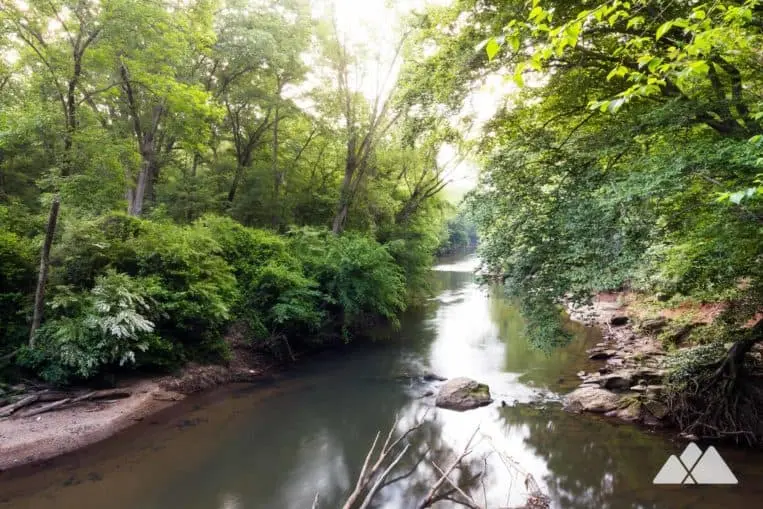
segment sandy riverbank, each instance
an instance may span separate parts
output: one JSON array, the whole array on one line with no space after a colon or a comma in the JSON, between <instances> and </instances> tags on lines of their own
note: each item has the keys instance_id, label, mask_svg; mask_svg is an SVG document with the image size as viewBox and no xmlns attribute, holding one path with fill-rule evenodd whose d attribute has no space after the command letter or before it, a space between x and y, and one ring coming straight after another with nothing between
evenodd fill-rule
<instances>
[{"instance_id":1,"label":"sandy riverbank","mask_svg":"<svg viewBox=\"0 0 763 509\"><path fill-rule=\"evenodd\" d=\"M182 400L188 395L232 383L244 383L262 381L271 376L276 369L271 359L252 351L245 342L234 338L231 342L232 357L228 365L188 365L179 374L159 378L141 379L122 383L117 387L130 393L129 397L110 400L84 401L74 406L27 417L22 415L36 407L30 406L8 417L0 419L0 471L35 463L56 457L104 440L140 421Z\"/></svg>"},{"instance_id":2,"label":"sandy riverbank","mask_svg":"<svg viewBox=\"0 0 763 509\"><path fill-rule=\"evenodd\" d=\"M28 417L13 417L0 420L0 471L44 460L70 452L105 439L152 414L161 410L184 398L183 394L163 389L159 380L142 380L119 387L131 392L131 396L117 400L94 401L68 408Z\"/></svg>"}]
</instances>

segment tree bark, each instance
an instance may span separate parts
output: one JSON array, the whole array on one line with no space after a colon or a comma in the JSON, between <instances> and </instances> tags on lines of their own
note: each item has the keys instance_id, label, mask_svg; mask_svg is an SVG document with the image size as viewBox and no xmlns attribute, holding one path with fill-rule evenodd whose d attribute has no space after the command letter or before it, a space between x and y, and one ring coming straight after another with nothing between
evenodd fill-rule
<instances>
[{"instance_id":1,"label":"tree bark","mask_svg":"<svg viewBox=\"0 0 763 509\"><path fill-rule=\"evenodd\" d=\"M59 196L55 196L51 205L41 257L38 279L35 295L33 318L31 326L29 344L33 349L35 345L35 334L41 324L44 308L45 290L48 277L50 252L57 223L60 201Z\"/></svg>"},{"instance_id":2,"label":"tree bark","mask_svg":"<svg viewBox=\"0 0 763 509\"><path fill-rule=\"evenodd\" d=\"M272 224L273 228L277 229L280 223L279 204L280 191L282 183L283 175L279 170L278 159L279 140L278 135L279 119L279 106L276 104L273 126L272 160L272 170L274 177L273 213L272 220Z\"/></svg>"}]
</instances>

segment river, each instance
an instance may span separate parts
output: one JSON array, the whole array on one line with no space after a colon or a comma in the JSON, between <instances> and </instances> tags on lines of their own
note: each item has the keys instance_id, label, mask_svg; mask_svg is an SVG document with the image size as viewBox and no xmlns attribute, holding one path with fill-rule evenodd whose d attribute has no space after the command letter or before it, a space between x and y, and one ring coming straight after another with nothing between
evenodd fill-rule
<instances>
[{"instance_id":1,"label":"river","mask_svg":"<svg viewBox=\"0 0 763 509\"><path fill-rule=\"evenodd\" d=\"M465 257L436 266L432 277L437 296L424 309L406 314L399 330L386 332L386 340L311 359L272 383L260 386L234 387L192 398L141 423L111 439L28 472L0 475L0 509L310 509L317 491L321 508L336 509L349 490L376 431L387 429L398 415L401 430L424 418L427 424L413 442L415 452L430 449L436 462L446 463L445 455L460 450L477 430L473 469L482 469L479 453L488 453L488 481L474 493L478 501L486 497L491 507L518 505L524 500L524 477L530 473L552 500L552 507L590 509L759 507L763 494L763 455L721 447L720 452L741 482L736 486L653 486L652 479L670 454L680 453L683 445L661 434L595 417L564 413L558 402L562 394L576 385L575 372L593 368L584 351L599 338L598 332L572 323L568 324L576 339L567 347L547 354L529 348L522 334L522 320L515 307L496 289L480 288L474 280L475 257ZM428 371L447 377L468 376L489 384L497 404L465 413L435 409L423 394L430 388L399 375ZM425 463L411 477L386 489L377 507L387 509L415 507L437 474Z\"/></svg>"}]
</instances>

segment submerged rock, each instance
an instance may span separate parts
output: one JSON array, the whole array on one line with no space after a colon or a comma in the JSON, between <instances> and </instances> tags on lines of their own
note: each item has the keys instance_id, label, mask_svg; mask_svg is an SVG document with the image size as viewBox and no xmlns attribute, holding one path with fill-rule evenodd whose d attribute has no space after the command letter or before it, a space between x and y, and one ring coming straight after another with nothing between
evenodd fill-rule
<instances>
[{"instance_id":1,"label":"submerged rock","mask_svg":"<svg viewBox=\"0 0 763 509\"><path fill-rule=\"evenodd\" d=\"M460 411L468 410L488 405L492 402L489 387L485 385L468 378L461 377L452 379L446 382L440 389L436 399L436 406L442 408Z\"/></svg>"},{"instance_id":2,"label":"submerged rock","mask_svg":"<svg viewBox=\"0 0 763 509\"><path fill-rule=\"evenodd\" d=\"M595 387L580 387L565 397L565 408L571 411L580 408L584 411L599 413L605 413L617 409L619 404L619 396L611 391Z\"/></svg>"},{"instance_id":3,"label":"submerged rock","mask_svg":"<svg viewBox=\"0 0 763 509\"><path fill-rule=\"evenodd\" d=\"M610 320L610 324L614 326L622 326L627 324L629 320L628 316L622 315L614 315Z\"/></svg>"}]
</instances>

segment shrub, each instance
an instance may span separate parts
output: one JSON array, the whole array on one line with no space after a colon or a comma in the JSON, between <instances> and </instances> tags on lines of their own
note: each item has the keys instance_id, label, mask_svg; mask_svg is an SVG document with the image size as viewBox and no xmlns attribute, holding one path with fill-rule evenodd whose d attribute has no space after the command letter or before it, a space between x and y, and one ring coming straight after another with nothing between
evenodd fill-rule
<instances>
[{"instance_id":1,"label":"shrub","mask_svg":"<svg viewBox=\"0 0 763 509\"><path fill-rule=\"evenodd\" d=\"M104 368L135 364L137 353L146 351L154 338L155 322L161 313L153 296L162 291L155 278L135 278L109 269L105 275L97 277L95 286L88 292L74 291L68 288L59 288L49 304L52 312L56 313L55 318L47 320L37 333L37 346L33 349L27 348L21 355L22 363L34 369L50 381L60 383L76 378L88 379L101 372Z\"/></svg>"},{"instance_id":2,"label":"shrub","mask_svg":"<svg viewBox=\"0 0 763 509\"><path fill-rule=\"evenodd\" d=\"M231 268L222 256L219 244L212 239L207 230L193 226L180 226L166 222L153 222L130 217L123 214L111 214L95 221L83 222L66 231L54 257L57 270L53 273L53 284L63 285L75 291L86 292L92 288L97 278L112 269L133 277L152 278L156 283L156 291L152 296L163 313L155 323L157 335L173 343L173 356L182 361L186 356L185 350L193 350L195 355L218 357L226 353L221 333L229 322L231 306L237 301L236 282ZM151 364L146 355L138 360L143 364ZM166 364L170 360L164 359L160 364ZM160 348L167 350L165 343Z\"/></svg>"},{"instance_id":3,"label":"shrub","mask_svg":"<svg viewBox=\"0 0 763 509\"><path fill-rule=\"evenodd\" d=\"M256 339L267 340L279 337L294 337L315 332L325 322L325 314L320 308L320 294L317 283L304 275L301 262L290 250L283 238L270 232L245 227L231 219L217 216L205 216L196 224L208 230L220 245L226 261L233 267L239 287L239 299L234 310L234 315L247 321Z\"/></svg>"},{"instance_id":4,"label":"shrub","mask_svg":"<svg viewBox=\"0 0 763 509\"><path fill-rule=\"evenodd\" d=\"M339 236L320 230L303 229L292 232L291 246L302 260L306 272L317 281L323 294L324 306L331 315L339 317L339 321L346 338L351 331L357 331L380 316L397 324L397 316L406 306L406 288L403 270L396 264L388 249L371 238L362 235L349 233Z\"/></svg>"},{"instance_id":5,"label":"shrub","mask_svg":"<svg viewBox=\"0 0 763 509\"><path fill-rule=\"evenodd\" d=\"M9 231L0 231L0 354L13 348L26 338L28 333L27 322L27 316L30 309L35 286L36 274L34 259L34 250L30 242Z\"/></svg>"}]
</instances>

